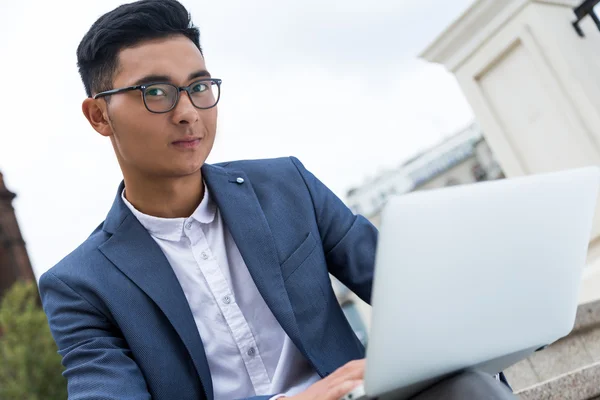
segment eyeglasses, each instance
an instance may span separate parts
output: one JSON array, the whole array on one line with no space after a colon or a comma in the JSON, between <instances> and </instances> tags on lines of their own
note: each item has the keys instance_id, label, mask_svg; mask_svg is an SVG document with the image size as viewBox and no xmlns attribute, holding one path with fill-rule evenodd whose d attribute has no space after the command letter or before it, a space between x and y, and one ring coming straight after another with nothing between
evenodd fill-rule
<instances>
[{"instance_id":1,"label":"eyeglasses","mask_svg":"<svg viewBox=\"0 0 600 400\"><path fill-rule=\"evenodd\" d=\"M181 91L186 91L193 105L199 109L209 109L216 106L220 98L220 87L223 80L211 78L198 80L185 87L179 87L170 83L155 83L145 84L110 90L96 94L93 98L96 99L124 92L136 90L141 90L144 104L148 111L155 113L166 113L175 108L179 100Z\"/></svg>"}]
</instances>

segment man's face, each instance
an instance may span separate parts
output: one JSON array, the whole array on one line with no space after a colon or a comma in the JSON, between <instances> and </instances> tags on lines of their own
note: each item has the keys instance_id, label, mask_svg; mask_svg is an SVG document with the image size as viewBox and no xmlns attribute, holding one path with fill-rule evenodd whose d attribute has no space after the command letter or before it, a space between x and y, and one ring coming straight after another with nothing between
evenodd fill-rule
<instances>
[{"instance_id":1,"label":"man's face","mask_svg":"<svg viewBox=\"0 0 600 400\"><path fill-rule=\"evenodd\" d=\"M204 163L212 148L216 133L217 107L203 110L193 106L187 93L181 91L179 100L175 108L167 113L157 114L149 112L144 104L141 90L136 90L112 95L106 109L109 123L107 127L122 169L125 176L129 171L133 174L168 178L189 175L197 172ZM119 57L119 66L114 78L113 88L121 88L143 83L162 82L169 82L179 87L188 85L200 78L209 78L203 56L191 40L183 36L175 37L144 42L132 48L121 50Z\"/></svg>"}]
</instances>

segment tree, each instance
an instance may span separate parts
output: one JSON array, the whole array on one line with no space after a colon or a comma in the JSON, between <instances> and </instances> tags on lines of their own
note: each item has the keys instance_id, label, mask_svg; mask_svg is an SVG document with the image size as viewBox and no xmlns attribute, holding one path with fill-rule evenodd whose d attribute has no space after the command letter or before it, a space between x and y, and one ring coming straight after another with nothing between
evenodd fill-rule
<instances>
[{"instance_id":1,"label":"tree","mask_svg":"<svg viewBox=\"0 0 600 400\"><path fill-rule=\"evenodd\" d=\"M16 282L5 295L0 304L0 400L63 400L67 398L66 380L62 375L61 357L57 352L57 347L51 335L45 314L39 303L39 295L35 282Z\"/></svg>"}]
</instances>

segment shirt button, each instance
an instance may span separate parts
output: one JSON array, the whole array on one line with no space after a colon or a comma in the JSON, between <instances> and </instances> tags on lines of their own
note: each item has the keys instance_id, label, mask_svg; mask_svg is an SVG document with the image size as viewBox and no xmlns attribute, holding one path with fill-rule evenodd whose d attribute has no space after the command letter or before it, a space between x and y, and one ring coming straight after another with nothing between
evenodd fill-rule
<instances>
[{"instance_id":1,"label":"shirt button","mask_svg":"<svg viewBox=\"0 0 600 400\"><path fill-rule=\"evenodd\" d=\"M248 356L253 357L256 353L256 351L254 347L251 347L247 352L247 354Z\"/></svg>"},{"instance_id":2,"label":"shirt button","mask_svg":"<svg viewBox=\"0 0 600 400\"><path fill-rule=\"evenodd\" d=\"M192 224L191 220L190 222L186 223L185 228L187 229L191 229L192 225Z\"/></svg>"},{"instance_id":3,"label":"shirt button","mask_svg":"<svg viewBox=\"0 0 600 400\"><path fill-rule=\"evenodd\" d=\"M207 260L209 257L206 252L202 252L201 255L202 259Z\"/></svg>"},{"instance_id":4,"label":"shirt button","mask_svg":"<svg viewBox=\"0 0 600 400\"><path fill-rule=\"evenodd\" d=\"M227 295L223 297L223 302L226 304L230 304L231 302L231 297L228 295Z\"/></svg>"}]
</instances>

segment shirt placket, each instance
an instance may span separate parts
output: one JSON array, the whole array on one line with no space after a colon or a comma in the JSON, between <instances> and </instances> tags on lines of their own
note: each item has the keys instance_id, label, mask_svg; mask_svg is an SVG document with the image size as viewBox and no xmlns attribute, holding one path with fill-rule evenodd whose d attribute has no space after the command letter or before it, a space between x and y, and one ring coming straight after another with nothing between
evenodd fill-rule
<instances>
[{"instance_id":1,"label":"shirt placket","mask_svg":"<svg viewBox=\"0 0 600 400\"><path fill-rule=\"evenodd\" d=\"M235 297L227 280L222 272L216 259L213 255L202 229L197 228L192 231L188 227L187 231L192 245L192 253L205 279L219 309L229 328L230 332L239 351L247 371L256 393L266 393L270 386L270 380L253 334L241 310L237 304Z\"/></svg>"}]
</instances>

